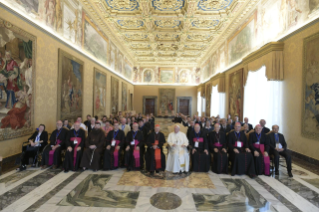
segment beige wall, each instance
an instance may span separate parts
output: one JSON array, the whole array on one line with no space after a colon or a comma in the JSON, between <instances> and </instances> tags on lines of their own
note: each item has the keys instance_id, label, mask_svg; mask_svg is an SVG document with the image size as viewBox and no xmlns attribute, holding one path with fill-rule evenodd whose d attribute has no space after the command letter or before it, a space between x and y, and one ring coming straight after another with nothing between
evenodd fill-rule
<instances>
[{"instance_id":1,"label":"beige wall","mask_svg":"<svg viewBox=\"0 0 319 212\"><path fill-rule=\"evenodd\" d=\"M197 112L197 87L195 86L189 87L191 86L145 86L139 85L134 87L134 109L137 113L141 112L142 114L143 110L143 96L158 96L159 90L161 88L175 88L175 97L185 96L188 97L192 97L192 115L196 114ZM176 110L177 104L177 98L175 98L175 111L178 111ZM158 98L157 99L157 107L159 110L159 98Z\"/></svg>"},{"instance_id":2,"label":"beige wall","mask_svg":"<svg viewBox=\"0 0 319 212\"><path fill-rule=\"evenodd\" d=\"M121 78L113 74L101 66L70 48L69 48L62 43L45 33L30 25L24 21L5 10L0 7L0 18L1 18L10 22L14 25L37 37L36 60L36 79L34 83L35 94L34 103L34 119L35 127L41 123L45 124L49 133L50 133L54 130L57 114L57 88L58 66L58 49L60 48L76 57L84 62L84 86L83 97L84 95L83 104L83 119L88 114L93 114L93 82L94 66L107 74L107 102L109 102L111 94L110 93L111 76L114 76L119 79L119 93L121 94L122 81L126 82L128 86L128 90L132 93L134 92L134 86ZM13 139L12 140L0 141L0 156L6 157L17 153L21 152L21 143L26 140L27 136L23 138ZM105 112L107 116L110 114L110 102ZM119 98L119 107L121 104L121 98Z\"/></svg>"},{"instance_id":3,"label":"beige wall","mask_svg":"<svg viewBox=\"0 0 319 212\"><path fill-rule=\"evenodd\" d=\"M283 41L284 43L284 72L282 108L283 120L283 126L280 126L280 131L283 133L288 144L288 148L294 151L319 160L319 141L306 138L301 136L302 110L303 105L302 104L303 93L302 82L303 48L303 39L314 34L319 32L319 23L317 23L294 35ZM230 74L244 67L242 64L238 64L238 65L230 69L225 72L226 94L225 110L228 115L229 85L229 78Z\"/></svg>"}]
</instances>

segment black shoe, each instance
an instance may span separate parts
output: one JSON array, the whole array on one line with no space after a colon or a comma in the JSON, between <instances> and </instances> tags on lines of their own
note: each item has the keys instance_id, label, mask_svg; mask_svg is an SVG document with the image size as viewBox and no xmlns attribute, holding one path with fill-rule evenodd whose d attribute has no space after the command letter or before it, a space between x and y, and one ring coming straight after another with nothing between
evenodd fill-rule
<instances>
[{"instance_id":1,"label":"black shoe","mask_svg":"<svg viewBox=\"0 0 319 212\"><path fill-rule=\"evenodd\" d=\"M150 175L154 175L154 171L150 171Z\"/></svg>"},{"instance_id":2,"label":"black shoe","mask_svg":"<svg viewBox=\"0 0 319 212\"><path fill-rule=\"evenodd\" d=\"M252 174L248 176L252 179L254 179L258 176Z\"/></svg>"},{"instance_id":3,"label":"black shoe","mask_svg":"<svg viewBox=\"0 0 319 212\"><path fill-rule=\"evenodd\" d=\"M127 172L130 172L131 170L131 168L127 168Z\"/></svg>"},{"instance_id":4,"label":"black shoe","mask_svg":"<svg viewBox=\"0 0 319 212\"><path fill-rule=\"evenodd\" d=\"M36 165L34 164L33 163L31 167L33 168L36 168Z\"/></svg>"},{"instance_id":5,"label":"black shoe","mask_svg":"<svg viewBox=\"0 0 319 212\"><path fill-rule=\"evenodd\" d=\"M93 172L97 172L99 170L94 169L96 170L93 170Z\"/></svg>"},{"instance_id":6,"label":"black shoe","mask_svg":"<svg viewBox=\"0 0 319 212\"><path fill-rule=\"evenodd\" d=\"M291 172L288 172L288 175L291 179L293 176Z\"/></svg>"},{"instance_id":7,"label":"black shoe","mask_svg":"<svg viewBox=\"0 0 319 212\"><path fill-rule=\"evenodd\" d=\"M17 171L22 171L26 170L26 165L21 165L18 169L17 167Z\"/></svg>"},{"instance_id":8,"label":"black shoe","mask_svg":"<svg viewBox=\"0 0 319 212\"><path fill-rule=\"evenodd\" d=\"M279 171L277 169L275 172L275 175L279 175Z\"/></svg>"},{"instance_id":9,"label":"black shoe","mask_svg":"<svg viewBox=\"0 0 319 212\"><path fill-rule=\"evenodd\" d=\"M64 173L68 173L70 171L68 170L64 170Z\"/></svg>"}]
</instances>

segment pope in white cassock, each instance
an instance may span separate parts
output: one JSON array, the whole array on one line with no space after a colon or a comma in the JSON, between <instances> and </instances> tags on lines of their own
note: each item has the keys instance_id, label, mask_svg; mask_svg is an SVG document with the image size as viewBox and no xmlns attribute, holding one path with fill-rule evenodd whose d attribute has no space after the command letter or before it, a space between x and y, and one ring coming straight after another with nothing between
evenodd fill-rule
<instances>
[{"instance_id":1,"label":"pope in white cassock","mask_svg":"<svg viewBox=\"0 0 319 212\"><path fill-rule=\"evenodd\" d=\"M170 148L169 147L169 152L167 161L166 170L175 173L184 172L188 172L189 170L189 154L187 148L189 144L189 142L185 134L186 133L180 132L180 127L177 125L175 125L174 130L175 131L169 134L167 142Z\"/></svg>"}]
</instances>

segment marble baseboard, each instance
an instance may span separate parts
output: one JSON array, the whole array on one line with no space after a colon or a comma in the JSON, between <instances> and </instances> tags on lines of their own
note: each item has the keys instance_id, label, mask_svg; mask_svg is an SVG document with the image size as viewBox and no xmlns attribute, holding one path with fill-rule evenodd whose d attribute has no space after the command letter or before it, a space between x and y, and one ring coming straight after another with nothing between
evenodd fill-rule
<instances>
[{"instance_id":1,"label":"marble baseboard","mask_svg":"<svg viewBox=\"0 0 319 212\"><path fill-rule=\"evenodd\" d=\"M293 150L289 150L291 151L291 156L294 158L292 159L297 158L304 160L306 162L308 162L316 166L319 166L319 160L316 159L305 155L294 151Z\"/></svg>"}]
</instances>

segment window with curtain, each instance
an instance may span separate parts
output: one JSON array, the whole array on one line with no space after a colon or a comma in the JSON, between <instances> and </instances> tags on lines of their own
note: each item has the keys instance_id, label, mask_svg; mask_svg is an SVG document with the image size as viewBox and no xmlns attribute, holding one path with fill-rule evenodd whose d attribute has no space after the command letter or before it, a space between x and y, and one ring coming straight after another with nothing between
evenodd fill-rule
<instances>
[{"instance_id":1,"label":"window with curtain","mask_svg":"<svg viewBox=\"0 0 319 212\"><path fill-rule=\"evenodd\" d=\"M210 112L211 116L215 116L219 115L221 119L225 117L225 93L218 93L218 85L215 86L212 86L211 103L211 110Z\"/></svg>"},{"instance_id":2,"label":"window with curtain","mask_svg":"<svg viewBox=\"0 0 319 212\"><path fill-rule=\"evenodd\" d=\"M262 68L255 72L248 72L247 82L244 88L244 117L248 117L250 123L254 126L259 123L260 119L266 119L266 126L271 129L272 125L276 124L282 127L282 82L278 81L268 81L266 75L266 69L264 65Z\"/></svg>"},{"instance_id":3,"label":"window with curtain","mask_svg":"<svg viewBox=\"0 0 319 212\"><path fill-rule=\"evenodd\" d=\"M199 116L201 116L202 110L202 100L201 93L199 90L197 97L197 111Z\"/></svg>"},{"instance_id":4,"label":"window with curtain","mask_svg":"<svg viewBox=\"0 0 319 212\"><path fill-rule=\"evenodd\" d=\"M201 110L204 114L206 111L206 98L203 98L202 96L202 110ZM202 114L201 113L201 115L202 115Z\"/></svg>"}]
</instances>

